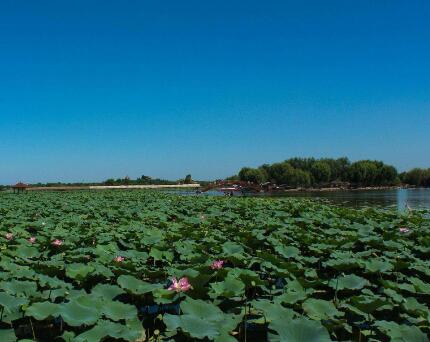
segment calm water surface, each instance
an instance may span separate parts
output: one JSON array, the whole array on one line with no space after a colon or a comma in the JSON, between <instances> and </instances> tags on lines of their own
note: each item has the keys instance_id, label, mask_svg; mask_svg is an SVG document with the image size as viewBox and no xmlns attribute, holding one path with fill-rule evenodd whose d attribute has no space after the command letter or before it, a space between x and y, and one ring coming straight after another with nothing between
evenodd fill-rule
<instances>
[{"instance_id":1,"label":"calm water surface","mask_svg":"<svg viewBox=\"0 0 430 342\"><path fill-rule=\"evenodd\" d=\"M430 188L425 189L405 189L383 190L361 191L349 191L327 192L308 192L287 194L286 196L308 198L319 198L326 199L336 204L346 205L354 207L375 206L387 208L390 207L394 207L400 210L404 210L407 206L413 209L430 209Z\"/></svg>"},{"instance_id":2,"label":"calm water surface","mask_svg":"<svg viewBox=\"0 0 430 342\"><path fill-rule=\"evenodd\" d=\"M263 195L259 194L255 196L286 197L309 198L319 198L328 200L334 204L343 205L354 207L358 207L371 206L387 208L396 208L400 210L404 210L408 206L413 209L425 209L430 210L430 188L424 189L404 189L382 190L356 191L344 191L322 192L290 192L279 195ZM200 196L222 196L222 193L215 191L210 191ZM195 191L180 191L180 193L187 195L195 195Z\"/></svg>"}]
</instances>

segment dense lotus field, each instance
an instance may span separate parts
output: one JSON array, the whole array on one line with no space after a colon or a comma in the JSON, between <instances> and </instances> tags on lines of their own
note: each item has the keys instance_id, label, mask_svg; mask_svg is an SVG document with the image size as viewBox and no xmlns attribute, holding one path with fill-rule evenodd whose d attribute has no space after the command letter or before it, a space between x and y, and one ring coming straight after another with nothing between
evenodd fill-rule
<instances>
[{"instance_id":1,"label":"dense lotus field","mask_svg":"<svg viewBox=\"0 0 430 342\"><path fill-rule=\"evenodd\" d=\"M97 192L31 193L22 195L0 194L0 341L161 341L215 340L221 342L238 341L410 341L414 342L427 341L430 330L430 220L418 212L400 214L393 211L370 209L355 210L307 200L286 199L183 197L169 194L134 191Z\"/></svg>"}]
</instances>

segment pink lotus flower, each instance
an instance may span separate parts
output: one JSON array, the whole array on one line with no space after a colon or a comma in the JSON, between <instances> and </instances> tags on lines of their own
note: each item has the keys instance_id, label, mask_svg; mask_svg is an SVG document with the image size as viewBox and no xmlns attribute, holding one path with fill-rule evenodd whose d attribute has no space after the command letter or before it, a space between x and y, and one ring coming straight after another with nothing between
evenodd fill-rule
<instances>
[{"instance_id":1,"label":"pink lotus flower","mask_svg":"<svg viewBox=\"0 0 430 342\"><path fill-rule=\"evenodd\" d=\"M32 244L36 242L36 238L37 237L33 236L29 238L28 241L28 242Z\"/></svg>"},{"instance_id":2,"label":"pink lotus flower","mask_svg":"<svg viewBox=\"0 0 430 342\"><path fill-rule=\"evenodd\" d=\"M402 233L406 233L410 232L410 229L405 227L401 227L400 229L399 227L399 232Z\"/></svg>"},{"instance_id":3,"label":"pink lotus flower","mask_svg":"<svg viewBox=\"0 0 430 342\"><path fill-rule=\"evenodd\" d=\"M63 244L63 241L59 239L55 239L52 243L52 245L59 247L60 246Z\"/></svg>"},{"instance_id":4,"label":"pink lotus flower","mask_svg":"<svg viewBox=\"0 0 430 342\"><path fill-rule=\"evenodd\" d=\"M9 232L10 233L7 233L5 234L5 238L10 241L11 240L12 240L14 236L13 235L13 234Z\"/></svg>"},{"instance_id":5,"label":"pink lotus flower","mask_svg":"<svg viewBox=\"0 0 430 342\"><path fill-rule=\"evenodd\" d=\"M191 288L191 284L189 283L188 278L184 277L179 280L179 281L175 278L177 277L173 277L172 280L172 284L168 289L168 290L175 291L178 293L187 291Z\"/></svg>"},{"instance_id":6,"label":"pink lotus flower","mask_svg":"<svg viewBox=\"0 0 430 342\"><path fill-rule=\"evenodd\" d=\"M218 270L222 268L223 268L223 266L225 262L224 260L217 260L213 261L213 262L210 267L214 270Z\"/></svg>"},{"instance_id":7,"label":"pink lotus flower","mask_svg":"<svg viewBox=\"0 0 430 342\"><path fill-rule=\"evenodd\" d=\"M114 258L114 261L118 263L120 263L124 261L125 259L125 258L121 256L118 256Z\"/></svg>"}]
</instances>

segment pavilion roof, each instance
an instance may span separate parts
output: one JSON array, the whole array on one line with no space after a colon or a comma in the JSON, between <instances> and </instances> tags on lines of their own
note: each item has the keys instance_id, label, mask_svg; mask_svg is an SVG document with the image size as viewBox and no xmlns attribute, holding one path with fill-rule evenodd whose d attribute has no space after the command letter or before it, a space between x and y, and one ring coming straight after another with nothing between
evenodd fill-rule
<instances>
[{"instance_id":1,"label":"pavilion roof","mask_svg":"<svg viewBox=\"0 0 430 342\"><path fill-rule=\"evenodd\" d=\"M16 188L27 188L28 186L29 185L21 182L19 182L13 186L11 187Z\"/></svg>"}]
</instances>

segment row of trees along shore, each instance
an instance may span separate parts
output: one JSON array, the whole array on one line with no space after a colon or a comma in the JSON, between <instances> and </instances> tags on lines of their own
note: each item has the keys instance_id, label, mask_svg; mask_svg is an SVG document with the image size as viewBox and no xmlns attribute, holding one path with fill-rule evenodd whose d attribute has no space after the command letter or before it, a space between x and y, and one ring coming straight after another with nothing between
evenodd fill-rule
<instances>
[{"instance_id":1,"label":"row of trees along shore","mask_svg":"<svg viewBox=\"0 0 430 342\"><path fill-rule=\"evenodd\" d=\"M167 179L154 178L144 175L135 179L131 179L130 177L126 176L124 178L120 178L114 179L115 178L108 179L103 182L81 182L67 183L57 182L45 183L41 183L31 184L34 186L46 187L67 186L71 186L106 185L110 186L121 185L169 185L186 184L190 184L194 183L190 174L187 174L184 179L174 180L165 180Z\"/></svg>"},{"instance_id":2,"label":"row of trees along shore","mask_svg":"<svg viewBox=\"0 0 430 342\"><path fill-rule=\"evenodd\" d=\"M395 186L403 184L414 186L430 186L430 169L420 169L416 168L399 174L395 167L386 164L381 161L362 160L351 163L347 157L337 158L338 159L328 158L317 159L313 158L292 158L281 162L270 164L264 164L257 168L243 167L237 176L230 177L230 179L238 179L259 184L269 182L290 187L301 187L305 188L314 187L337 186L368 187Z\"/></svg>"},{"instance_id":3,"label":"row of trees along shore","mask_svg":"<svg viewBox=\"0 0 430 342\"><path fill-rule=\"evenodd\" d=\"M116 179L108 179L102 184L107 185L168 185L185 184L189 184L193 183L191 174L189 174L184 177L186 178L174 181L157 178L153 178L149 176L143 175L136 179L131 179L128 177Z\"/></svg>"}]
</instances>

